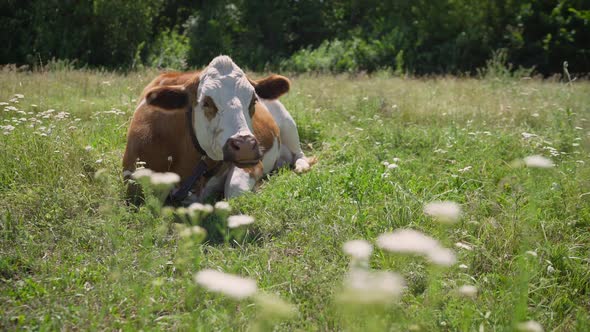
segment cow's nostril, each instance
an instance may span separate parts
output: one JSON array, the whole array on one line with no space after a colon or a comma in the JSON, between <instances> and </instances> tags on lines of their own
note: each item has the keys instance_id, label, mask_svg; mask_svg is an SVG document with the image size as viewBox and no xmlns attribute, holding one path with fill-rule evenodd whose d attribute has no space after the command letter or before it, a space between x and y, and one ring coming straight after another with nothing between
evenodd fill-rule
<instances>
[{"instance_id":1,"label":"cow's nostril","mask_svg":"<svg viewBox=\"0 0 590 332\"><path fill-rule=\"evenodd\" d=\"M233 150L238 151L240 150L240 144L241 146L240 142L237 141L239 140L233 139L229 142L230 144L230 146Z\"/></svg>"}]
</instances>

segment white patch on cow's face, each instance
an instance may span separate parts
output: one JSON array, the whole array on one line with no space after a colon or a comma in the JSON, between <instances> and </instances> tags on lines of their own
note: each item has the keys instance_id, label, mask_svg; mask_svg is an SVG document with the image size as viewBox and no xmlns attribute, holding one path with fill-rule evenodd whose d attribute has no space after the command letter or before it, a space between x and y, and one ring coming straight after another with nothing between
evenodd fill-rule
<instances>
[{"instance_id":1,"label":"white patch on cow's face","mask_svg":"<svg viewBox=\"0 0 590 332\"><path fill-rule=\"evenodd\" d=\"M214 58L205 70L201 73L199 85L197 92L197 103L194 109L194 115L193 123L198 141L209 157L215 160L223 160L223 147L230 137L238 135L252 135L252 120L248 109L255 92L254 88L250 83L241 69L227 56L219 56ZM213 117L207 118L203 106L206 97L210 97L215 104L217 111Z\"/></svg>"}]
</instances>

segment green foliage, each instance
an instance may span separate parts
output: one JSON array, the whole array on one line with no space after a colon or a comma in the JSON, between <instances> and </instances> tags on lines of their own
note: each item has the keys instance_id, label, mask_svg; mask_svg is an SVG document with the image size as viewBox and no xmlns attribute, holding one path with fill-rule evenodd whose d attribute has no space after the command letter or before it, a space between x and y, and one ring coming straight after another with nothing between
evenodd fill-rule
<instances>
[{"instance_id":1,"label":"green foliage","mask_svg":"<svg viewBox=\"0 0 590 332\"><path fill-rule=\"evenodd\" d=\"M159 34L152 45L150 54L147 57L146 62L148 66L160 68L169 68L177 70L182 70L187 69L187 59L189 48L188 38L174 30L168 30L166 29Z\"/></svg>"},{"instance_id":2,"label":"green foliage","mask_svg":"<svg viewBox=\"0 0 590 332\"><path fill-rule=\"evenodd\" d=\"M505 51L507 63L512 63L515 68L532 68L545 75L561 73L562 63L568 61L572 73L590 73L590 50L587 41L590 37L590 1L580 0L522 1L504 0L376 1L328 1L306 0L283 2L264 0L251 1L231 0L193 2L188 0L129 1L97 0L81 2L70 0L29 1L7 0L0 4L0 23L6 27L0 37L3 47L0 51L0 63L42 64L53 58L77 60L79 65L103 66L113 68L139 68L143 65L184 68L183 58L191 68L205 66L215 55L228 54L243 67L258 70L285 68L296 71L342 72L375 71L388 68L399 74L475 74L500 50Z\"/></svg>"}]
</instances>

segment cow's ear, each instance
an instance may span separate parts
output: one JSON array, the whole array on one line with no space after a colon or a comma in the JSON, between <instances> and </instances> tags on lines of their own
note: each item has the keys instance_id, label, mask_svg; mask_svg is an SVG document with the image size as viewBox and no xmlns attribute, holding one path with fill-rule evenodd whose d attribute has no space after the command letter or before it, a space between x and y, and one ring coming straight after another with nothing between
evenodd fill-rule
<instances>
[{"instance_id":1,"label":"cow's ear","mask_svg":"<svg viewBox=\"0 0 590 332\"><path fill-rule=\"evenodd\" d=\"M156 106L165 109L173 109L184 108L188 106L189 102L189 98L187 90L184 86L158 86L160 87L155 87L148 91L146 95L146 103L150 105Z\"/></svg>"},{"instance_id":2,"label":"cow's ear","mask_svg":"<svg viewBox=\"0 0 590 332\"><path fill-rule=\"evenodd\" d=\"M290 81L286 77L279 75L274 74L265 78L255 81L249 80L254 87L258 96L265 99L278 99L282 95L288 92L290 88Z\"/></svg>"}]
</instances>

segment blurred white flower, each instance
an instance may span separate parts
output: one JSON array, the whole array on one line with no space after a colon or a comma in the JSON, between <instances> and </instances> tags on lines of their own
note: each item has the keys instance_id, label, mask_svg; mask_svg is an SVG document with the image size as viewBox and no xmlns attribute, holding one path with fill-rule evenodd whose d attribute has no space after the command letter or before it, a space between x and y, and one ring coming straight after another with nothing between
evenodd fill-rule
<instances>
[{"instance_id":1,"label":"blurred white flower","mask_svg":"<svg viewBox=\"0 0 590 332\"><path fill-rule=\"evenodd\" d=\"M517 324L517 330L523 332L543 332L543 328L538 322L531 320L529 321Z\"/></svg>"},{"instance_id":2,"label":"blurred white flower","mask_svg":"<svg viewBox=\"0 0 590 332\"><path fill-rule=\"evenodd\" d=\"M195 212L204 213L210 213L213 211L213 207L209 204L202 204L197 202L190 205L189 205L187 209L189 213L197 213Z\"/></svg>"},{"instance_id":3,"label":"blurred white flower","mask_svg":"<svg viewBox=\"0 0 590 332\"><path fill-rule=\"evenodd\" d=\"M134 179L138 179L144 177L151 177L151 176L153 173L153 171L149 169L145 168L139 168L141 169L137 169L132 175L132 176Z\"/></svg>"},{"instance_id":4,"label":"blurred white flower","mask_svg":"<svg viewBox=\"0 0 590 332\"><path fill-rule=\"evenodd\" d=\"M250 216L246 215L233 215L235 216L230 216L228 219L228 227L231 228L235 228L253 223L254 222L254 218Z\"/></svg>"},{"instance_id":5,"label":"blurred white flower","mask_svg":"<svg viewBox=\"0 0 590 332\"><path fill-rule=\"evenodd\" d=\"M356 259L364 260L368 260L373 251L373 247L368 241L364 240L352 240L344 243L343 248L344 253Z\"/></svg>"},{"instance_id":6,"label":"blurred white flower","mask_svg":"<svg viewBox=\"0 0 590 332\"><path fill-rule=\"evenodd\" d=\"M377 239L377 245L382 249L393 252L417 254L426 254L436 248L441 247L438 241L418 231L410 229L398 229L391 233L385 233L380 235Z\"/></svg>"},{"instance_id":7,"label":"blurred white flower","mask_svg":"<svg viewBox=\"0 0 590 332\"><path fill-rule=\"evenodd\" d=\"M396 163L397 163L401 161L400 158L399 158L396 157L391 160Z\"/></svg>"},{"instance_id":8,"label":"blurred white flower","mask_svg":"<svg viewBox=\"0 0 590 332\"><path fill-rule=\"evenodd\" d=\"M211 291L221 293L238 300L246 298L255 294L257 290L257 286L255 281L249 278L245 278L209 269L205 269L196 273L194 279L196 283Z\"/></svg>"},{"instance_id":9,"label":"blurred white flower","mask_svg":"<svg viewBox=\"0 0 590 332\"><path fill-rule=\"evenodd\" d=\"M206 230L203 228L199 226L190 226L188 227L186 226L180 230L178 234L180 235L178 236L185 238L190 237L194 235L202 236L206 235Z\"/></svg>"},{"instance_id":10,"label":"blurred white flower","mask_svg":"<svg viewBox=\"0 0 590 332\"><path fill-rule=\"evenodd\" d=\"M150 179L152 184L157 185L172 185L177 183L181 180L180 179L179 175L175 173L169 172L159 173L155 172L151 174Z\"/></svg>"},{"instance_id":11,"label":"blurred white flower","mask_svg":"<svg viewBox=\"0 0 590 332\"><path fill-rule=\"evenodd\" d=\"M89 145L84 148L86 152L87 151L88 152L92 150L92 146Z\"/></svg>"},{"instance_id":12,"label":"blurred white flower","mask_svg":"<svg viewBox=\"0 0 590 332\"><path fill-rule=\"evenodd\" d=\"M465 264L460 264L459 267L460 269L464 269L464 270L468 269L468 266Z\"/></svg>"},{"instance_id":13,"label":"blurred white flower","mask_svg":"<svg viewBox=\"0 0 590 332\"><path fill-rule=\"evenodd\" d=\"M424 213L429 216L430 216L443 223L451 224L456 222L459 220L461 213L461 209L460 205L454 202L448 201L437 201L428 203L424 207Z\"/></svg>"},{"instance_id":14,"label":"blurred white flower","mask_svg":"<svg viewBox=\"0 0 590 332\"><path fill-rule=\"evenodd\" d=\"M457 290L460 295L467 297L474 298L477 296L478 290L476 286L470 285L464 285L460 287Z\"/></svg>"},{"instance_id":15,"label":"blurred white flower","mask_svg":"<svg viewBox=\"0 0 590 332\"><path fill-rule=\"evenodd\" d=\"M537 252L535 251L528 250L530 251L526 251L525 253L531 256L536 257L538 256Z\"/></svg>"},{"instance_id":16,"label":"blurred white flower","mask_svg":"<svg viewBox=\"0 0 590 332\"><path fill-rule=\"evenodd\" d=\"M389 169L395 169L399 167L397 164L393 163L391 164L390 164L386 167Z\"/></svg>"},{"instance_id":17,"label":"blurred white flower","mask_svg":"<svg viewBox=\"0 0 590 332\"><path fill-rule=\"evenodd\" d=\"M538 155L532 155L534 156L529 156L524 158L525 165L528 167L535 168L549 168L554 167L554 166L553 162L549 159L545 157Z\"/></svg>"},{"instance_id":18,"label":"blurred white flower","mask_svg":"<svg viewBox=\"0 0 590 332\"><path fill-rule=\"evenodd\" d=\"M99 159L95 161L97 164L101 164L103 161L103 159Z\"/></svg>"},{"instance_id":19,"label":"blurred white flower","mask_svg":"<svg viewBox=\"0 0 590 332\"><path fill-rule=\"evenodd\" d=\"M24 95L22 94L16 94L13 96L19 99L23 99L24 97Z\"/></svg>"},{"instance_id":20,"label":"blurred white flower","mask_svg":"<svg viewBox=\"0 0 590 332\"><path fill-rule=\"evenodd\" d=\"M216 203L214 207L215 207L215 210L219 210L229 212L231 209L230 204L224 201L220 201Z\"/></svg>"},{"instance_id":21,"label":"blurred white flower","mask_svg":"<svg viewBox=\"0 0 590 332\"><path fill-rule=\"evenodd\" d=\"M378 303L389 303L399 298L405 288L405 281L400 275L392 272L382 271L371 271L352 269L347 275L344 281L344 291L339 295L339 299L344 302L361 304Z\"/></svg>"},{"instance_id":22,"label":"blurred white flower","mask_svg":"<svg viewBox=\"0 0 590 332\"><path fill-rule=\"evenodd\" d=\"M427 253L427 258L433 263L441 266L448 267L456 263L456 257L454 253L451 249L443 248L444 247L439 247L432 250Z\"/></svg>"},{"instance_id":23,"label":"blurred white flower","mask_svg":"<svg viewBox=\"0 0 590 332\"><path fill-rule=\"evenodd\" d=\"M388 167L390 165L389 162L385 161L383 161L382 164L383 165L386 167Z\"/></svg>"},{"instance_id":24,"label":"blurred white flower","mask_svg":"<svg viewBox=\"0 0 590 332\"><path fill-rule=\"evenodd\" d=\"M3 109L6 111L18 111L18 108L17 108L13 106L7 106Z\"/></svg>"}]
</instances>

